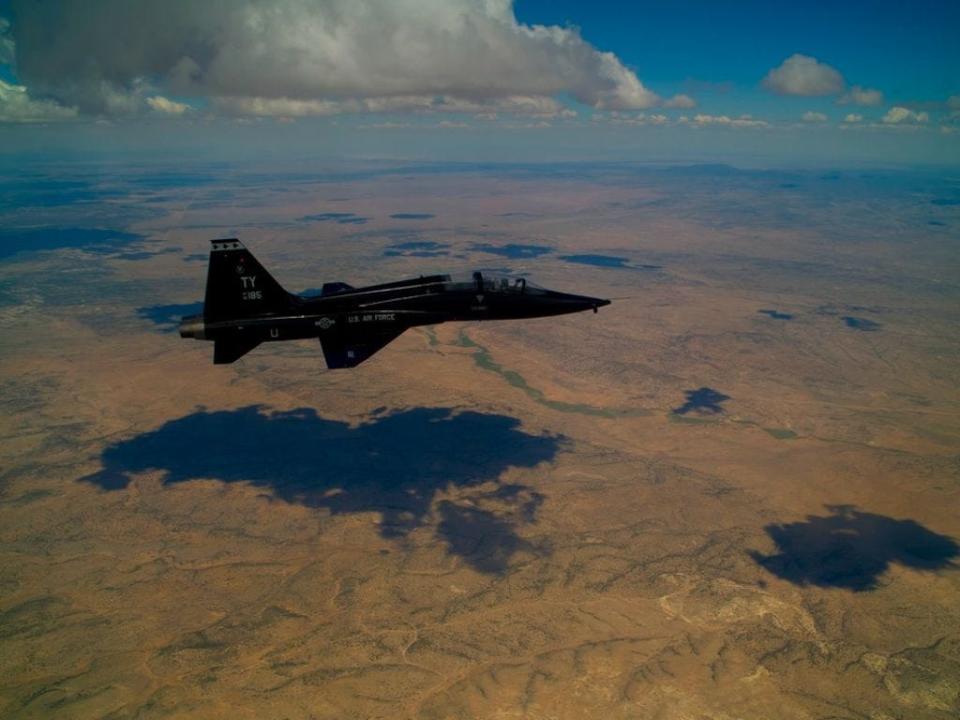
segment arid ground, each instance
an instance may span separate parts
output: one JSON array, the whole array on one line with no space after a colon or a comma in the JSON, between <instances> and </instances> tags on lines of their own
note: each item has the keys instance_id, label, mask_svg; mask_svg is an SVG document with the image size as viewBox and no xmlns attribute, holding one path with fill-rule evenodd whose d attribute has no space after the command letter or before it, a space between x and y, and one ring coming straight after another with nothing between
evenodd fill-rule
<instances>
[{"instance_id":1,"label":"arid ground","mask_svg":"<svg viewBox=\"0 0 960 720\"><path fill-rule=\"evenodd\" d=\"M67 166L12 171L0 184L0 714L4 718L653 718L673 719L957 718L960 700L960 179L889 171L761 172L719 166L657 167L616 165L367 167L336 172ZM545 287L615 299L599 312L526 322L453 324L411 331L354 370L327 371L317 342L264 345L233 365L213 367L211 344L179 338L175 323L200 307L210 238L239 236L287 289L300 292L334 280L362 284L437 272L491 269L526 275Z\"/></svg>"}]
</instances>

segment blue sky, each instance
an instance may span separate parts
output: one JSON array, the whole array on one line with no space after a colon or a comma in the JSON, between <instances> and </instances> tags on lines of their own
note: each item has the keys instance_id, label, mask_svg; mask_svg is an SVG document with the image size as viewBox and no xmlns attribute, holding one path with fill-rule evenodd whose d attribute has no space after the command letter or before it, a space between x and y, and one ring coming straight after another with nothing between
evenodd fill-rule
<instances>
[{"instance_id":1,"label":"blue sky","mask_svg":"<svg viewBox=\"0 0 960 720\"><path fill-rule=\"evenodd\" d=\"M688 88L698 95L711 95L713 101L723 105L722 93L709 93L696 83L733 84L727 92L746 101L754 107L789 113L789 106L780 108L758 87L764 74L794 52L810 55L838 69L850 82L882 90L889 99L902 103L939 102L960 92L960 1L893 2L889 0L816 2L782 2L681 0L659 3L559 0L519 0L514 6L520 22L578 26L596 47L613 51L655 89L667 92ZM798 99L796 105L810 104Z\"/></svg>"},{"instance_id":2,"label":"blue sky","mask_svg":"<svg viewBox=\"0 0 960 720\"><path fill-rule=\"evenodd\" d=\"M0 0L0 129L0 149L130 147L142 150L209 147L227 155L252 142L281 152L284 144L310 145L310 151L415 159L537 159L723 160L748 164L830 163L954 164L960 162L960 2L704 2L635 3L559 0L238 0L226 3L139 0L53 1Z\"/></svg>"},{"instance_id":3,"label":"blue sky","mask_svg":"<svg viewBox=\"0 0 960 720\"><path fill-rule=\"evenodd\" d=\"M727 3L685 0L667 3L584 2L573 0L519 0L514 7L520 22L579 26L596 46L616 52L626 63L637 68L642 75L667 83L680 83L690 77L712 82L731 81L745 86L757 83L766 70L797 51L831 63L862 84L885 86L887 90L938 98L957 91L960 77L960 2L892 2L888 0L777 3L742 0Z\"/></svg>"}]
</instances>

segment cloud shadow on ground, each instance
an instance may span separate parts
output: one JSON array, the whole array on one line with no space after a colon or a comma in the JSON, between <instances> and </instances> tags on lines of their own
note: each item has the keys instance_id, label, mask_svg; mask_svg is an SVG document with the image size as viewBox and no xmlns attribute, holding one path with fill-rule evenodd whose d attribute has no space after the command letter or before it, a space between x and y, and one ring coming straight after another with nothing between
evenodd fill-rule
<instances>
[{"instance_id":1,"label":"cloud shadow on ground","mask_svg":"<svg viewBox=\"0 0 960 720\"><path fill-rule=\"evenodd\" d=\"M0 260L7 258L21 252L31 252L57 250L68 248L81 248L87 251L105 254L144 239L142 235L111 229L55 226L51 227L23 228L0 228Z\"/></svg>"},{"instance_id":2,"label":"cloud shadow on ground","mask_svg":"<svg viewBox=\"0 0 960 720\"><path fill-rule=\"evenodd\" d=\"M139 317L157 324L163 332L176 332L183 316L203 313L203 302L199 301L194 303L181 304L156 305L137 308L136 312Z\"/></svg>"},{"instance_id":3,"label":"cloud shadow on ground","mask_svg":"<svg viewBox=\"0 0 960 720\"><path fill-rule=\"evenodd\" d=\"M826 506L830 514L825 516L809 516L802 522L768 525L764 529L777 546L778 552L767 555L754 551L749 552L752 558L771 573L794 584L847 589L858 592L876 589L881 576L893 562L910 568L929 571L956 566L953 561L960 553L960 545L951 538L934 532L911 520L903 520L861 511L850 505Z\"/></svg>"},{"instance_id":4,"label":"cloud shadow on ground","mask_svg":"<svg viewBox=\"0 0 960 720\"><path fill-rule=\"evenodd\" d=\"M552 252L552 248L548 246L529 244L519 244L511 243L503 245L495 245L487 243L475 243L468 248L472 251L492 254L513 259L533 259Z\"/></svg>"},{"instance_id":5,"label":"cloud shadow on ground","mask_svg":"<svg viewBox=\"0 0 960 720\"><path fill-rule=\"evenodd\" d=\"M686 402L672 411L678 415L684 415L694 411L699 414L719 414L725 412L721 404L731 397L708 387L702 387L697 389L685 391Z\"/></svg>"},{"instance_id":6,"label":"cloud shadow on ground","mask_svg":"<svg viewBox=\"0 0 960 720\"><path fill-rule=\"evenodd\" d=\"M559 256L559 259L569 263L581 264L604 268L608 268L634 270L660 270L663 266L647 264L630 264L628 258L624 257L593 254L575 254L569 255Z\"/></svg>"},{"instance_id":7,"label":"cloud shadow on ground","mask_svg":"<svg viewBox=\"0 0 960 720\"><path fill-rule=\"evenodd\" d=\"M384 256L393 257L431 257L449 255L449 244L430 241L408 241L393 244L388 246L383 252Z\"/></svg>"},{"instance_id":8,"label":"cloud shadow on ground","mask_svg":"<svg viewBox=\"0 0 960 720\"><path fill-rule=\"evenodd\" d=\"M234 410L208 411L202 409L146 432L110 445L101 454L102 470L80 480L112 492L124 489L138 472L163 471L165 486L205 478L263 487L273 498L314 508L324 508L333 514L371 512L379 514L381 536L401 539L420 526L436 524L436 531L450 551L483 573L503 573L513 553L533 547L516 533L519 526L534 521L542 496L522 484L500 484L495 491L460 493L461 489L497 480L508 467L530 468L553 459L567 442L562 436L529 434L520 429L520 420L504 415L421 406L375 416L358 425L323 418L310 408L272 412L261 406L249 406Z\"/></svg>"},{"instance_id":9,"label":"cloud shadow on ground","mask_svg":"<svg viewBox=\"0 0 960 720\"><path fill-rule=\"evenodd\" d=\"M875 332L881 328L881 324L877 322L868 319L851 316L844 316L841 318L847 327L866 332Z\"/></svg>"},{"instance_id":10,"label":"cloud shadow on ground","mask_svg":"<svg viewBox=\"0 0 960 720\"><path fill-rule=\"evenodd\" d=\"M370 218L360 216L351 212L326 212L316 214L301 216L297 221L307 223L314 222L334 222L338 224L366 224Z\"/></svg>"},{"instance_id":11,"label":"cloud shadow on ground","mask_svg":"<svg viewBox=\"0 0 960 720\"><path fill-rule=\"evenodd\" d=\"M773 309L761 309L756 312L767 316L772 319L781 320L793 320L793 314L781 312Z\"/></svg>"}]
</instances>

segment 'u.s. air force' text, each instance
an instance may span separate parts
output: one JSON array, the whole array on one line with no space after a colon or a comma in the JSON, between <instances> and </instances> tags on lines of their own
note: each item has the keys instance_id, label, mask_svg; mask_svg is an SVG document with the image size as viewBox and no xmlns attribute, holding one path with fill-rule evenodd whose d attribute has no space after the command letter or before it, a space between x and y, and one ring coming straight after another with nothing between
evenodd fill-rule
<instances>
[{"instance_id":1,"label":"'u.s. air force' text","mask_svg":"<svg viewBox=\"0 0 960 720\"><path fill-rule=\"evenodd\" d=\"M346 318L348 323L373 322L390 322L395 321L395 313L369 313L371 314L354 315L350 315Z\"/></svg>"}]
</instances>

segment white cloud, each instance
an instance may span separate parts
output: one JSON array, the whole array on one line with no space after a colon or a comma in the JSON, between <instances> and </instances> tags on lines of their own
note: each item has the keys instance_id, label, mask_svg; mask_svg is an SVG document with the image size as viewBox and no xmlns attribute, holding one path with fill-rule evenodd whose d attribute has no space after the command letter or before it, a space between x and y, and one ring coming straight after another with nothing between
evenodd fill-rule
<instances>
[{"instance_id":1,"label":"white cloud","mask_svg":"<svg viewBox=\"0 0 960 720\"><path fill-rule=\"evenodd\" d=\"M693 98L685 94L677 94L667 100L663 103L665 108L672 108L685 109L694 108L697 103Z\"/></svg>"},{"instance_id":2,"label":"white cloud","mask_svg":"<svg viewBox=\"0 0 960 720\"><path fill-rule=\"evenodd\" d=\"M0 17L0 64L7 65L12 65L15 60L15 44L11 34L10 22L7 19Z\"/></svg>"},{"instance_id":3,"label":"white cloud","mask_svg":"<svg viewBox=\"0 0 960 720\"><path fill-rule=\"evenodd\" d=\"M6 83L0 79L0 123L32 123L68 120L77 117L77 109L64 107L53 101L32 99L24 86Z\"/></svg>"},{"instance_id":4,"label":"white cloud","mask_svg":"<svg viewBox=\"0 0 960 720\"><path fill-rule=\"evenodd\" d=\"M708 126L722 126L738 128L764 128L769 127L769 122L762 120L758 120L749 115L742 115L736 118L725 115L696 114L691 121L683 115L680 119L680 123L691 122L695 126L703 127Z\"/></svg>"},{"instance_id":5,"label":"white cloud","mask_svg":"<svg viewBox=\"0 0 960 720\"><path fill-rule=\"evenodd\" d=\"M960 95L955 95L949 97L946 102L947 107L950 112L950 117L960 117Z\"/></svg>"},{"instance_id":6,"label":"white cloud","mask_svg":"<svg viewBox=\"0 0 960 720\"><path fill-rule=\"evenodd\" d=\"M852 124L859 123L863 121L863 115L854 113L849 113L844 117L843 122Z\"/></svg>"},{"instance_id":7,"label":"white cloud","mask_svg":"<svg viewBox=\"0 0 960 720\"><path fill-rule=\"evenodd\" d=\"M875 89L864 88L858 85L854 85L850 90L843 95L837 100L838 104L852 104L862 106L880 106L883 102L883 93Z\"/></svg>"},{"instance_id":8,"label":"white cloud","mask_svg":"<svg viewBox=\"0 0 960 720\"><path fill-rule=\"evenodd\" d=\"M335 115L346 111L343 103L332 101L310 100L292 100L288 98L234 97L220 97L215 99L214 108L227 115L298 117Z\"/></svg>"},{"instance_id":9,"label":"white cloud","mask_svg":"<svg viewBox=\"0 0 960 720\"><path fill-rule=\"evenodd\" d=\"M807 111L800 117L804 122L811 123L821 123L826 122L828 118L825 114L818 112L811 111Z\"/></svg>"},{"instance_id":10,"label":"white cloud","mask_svg":"<svg viewBox=\"0 0 960 720\"><path fill-rule=\"evenodd\" d=\"M659 96L645 88L635 74L622 65L613 53L597 53L590 48L601 59L596 71L600 78L606 81L603 89L590 89L579 93L575 90L571 90L571 94L578 100L599 109L636 109L654 107L662 101ZM562 33L570 33L570 30L563 30ZM583 43L577 34L577 41ZM535 26L535 30L543 26Z\"/></svg>"},{"instance_id":11,"label":"white cloud","mask_svg":"<svg viewBox=\"0 0 960 720\"><path fill-rule=\"evenodd\" d=\"M612 112L609 118L609 122L615 125L642 126L653 125L657 126L669 124L669 117L663 114L649 114L642 112L636 113Z\"/></svg>"},{"instance_id":12,"label":"white cloud","mask_svg":"<svg viewBox=\"0 0 960 720\"><path fill-rule=\"evenodd\" d=\"M763 87L775 93L785 95L814 96L833 95L842 92L845 86L845 81L839 72L831 66L820 62L812 57L800 54L794 54L788 58L779 66L769 71L763 80Z\"/></svg>"},{"instance_id":13,"label":"white cloud","mask_svg":"<svg viewBox=\"0 0 960 720\"><path fill-rule=\"evenodd\" d=\"M563 94L600 110L646 109L662 102L614 54L597 50L575 28L519 24L509 0L225 0L198 3L190 0L101 0L96 3L38 3L33 0L12 0L18 75L30 90L93 114L119 114L149 107L147 97L170 95L211 99L211 106L229 111L288 116L327 114L353 107L374 112L379 106L433 107L435 97L487 110L501 103L516 105L510 112L543 116L562 111L554 97ZM397 98L428 98L425 103L409 103Z\"/></svg>"},{"instance_id":14,"label":"white cloud","mask_svg":"<svg viewBox=\"0 0 960 720\"><path fill-rule=\"evenodd\" d=\"M894 106L882 117L881 122L887 124L917 124L929 122L929 114L926 112L917 112L901 106Z\"/></svg>"},{"instance_id":15,"label":"white cloud","mask_svg":"<svg viewBox=\"0 0 960 720\"><path fill-rule=\"evenodd\" d=\"M414 127L414 125L407 123L400 123L388 121L388 122L365 124L358 125L362 129L372 129L376 130L393 129L406 129Z\"/></svg>"},{"instance_id":16,"label":"white cloud","mask_svg":"<svg viewBox=\"0 0 960 720\"><path fill-rule=\"evenodd\" d=\"M446 96L428 98L429 104L421 109L433 111L471 113L481 113L488 112L514 114L547 118L576 116L576 112L568 109L552 97L542 96L524 96L514 95L478 101ZM368 103L368 108L376 105Z\"/></svg>"},{"instance_id":17,"label":"white cloud","mask_svg":"<svg viewBox=\"0 0 960 720\"><path fill-rule=\"evenodd\" d=\"M189 105L171 100L162 96L155 96L146 98L146 103L150 108L159 113L173 115L181 115L190 109Z\"/></svg>"},{"instance_id":18,"label":"white cloud","mask_svg":"<svg viewBox=\"0 0 960 720\"><path fill-rule=\"evenodd\" d=\"M416 95L408 96L362 98L352 98L340 100L296 100L288 98L250 97L215 97L213 103L216 111L230 115L301 117L310 116L326 116L358 112L381 113L411 112L424 113L465 113L492 116L502 113L542 118L565 118L576 117L576 112L564 107L555 99L543 96L511 96L477 101L448 96L433 96Z\"/></svg>"}]
</instances>

